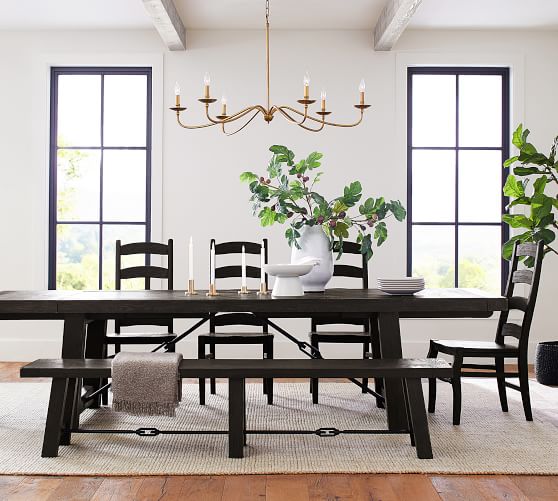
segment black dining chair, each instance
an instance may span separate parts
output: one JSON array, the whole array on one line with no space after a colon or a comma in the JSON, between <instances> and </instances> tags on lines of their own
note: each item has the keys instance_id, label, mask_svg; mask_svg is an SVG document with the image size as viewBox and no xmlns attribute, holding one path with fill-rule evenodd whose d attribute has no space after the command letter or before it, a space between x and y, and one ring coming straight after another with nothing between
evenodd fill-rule
<instances>
[{"instance_id":1,"label":"black dining chair","mask_svg":"<svg viewBox=\"0 0 558 501\"><path fill-rule=\"evenodd\" d=\"M431 340L428 358L436 358L440 352L453 356L453 377L441 381L451 383L453 391L453 425L460 425L462 401L461 377L485 377L496 378L502 411L508 412L506 388L520 391L526 420L532 422L528 375L528 341L538 290L544 251L542 241L537 243L515 243L510 264L510 271L505 292L509 302L509 310L519 310L524 314L519 324L509 322L509 311L500 314L494 342L466 340ZM435 413L436 393L436 379L429 379L429 395L428 412ZM516 284L525 284L531 287L527 297L514 295ZM464 358L487 358L495 360L494 364L464 363ZM506 359L516 359L518 368L516 372L506 372L504 363ZM533 269L518 269L519 262L524 258L532 258L534 262ZM519 378L519 385L507 382L505 378ZM464 369L476 369L476 371L464 371Z\"/></svg>"},{"instance_id":2,"label":"black dining chair","mask_svg":"<svg viewBox=\"0 0 558 501\"><path fill-rule=\"evenodd\" d=\"M311 331L309 335L311 346L319 350L320 344L331 343L344 343L362 344L363 358L367 358L367 354L372 347L372 358L380 358L379 334L377 316L370 318L353 318L349 315L341 314L333 314L326 316L311 317ZM362 255L362 265L358 266L335 263L333 276L360 279L363 290L368 288L368 267L366 258L361 254L360 245L354 242L343 241L343 254ZM325 325L353 325L362 327L362 331L320 331L318 327ZM319 378L312 378L310 382L310 389L314 405L319 402ZM382 394L382 380L375 380L375 389L377 393ZM363 379L363 394L368 386L368 379ZM379 400L378 405L383 406Z\"/></svg>"},{"instance_id":3,"label":"black dining chair","mask_svg":"<svg viewBox=\"0 0 558 501\"><path fill-rule=\"evenodd\" d=\"M143 242L130 243L122 245L120 240L116 240L116 267L115 286L116 290L121 290L123 280L143 278L145 290L151 290L151 279L165 279L168 291L173 289L173 240L169 239L167 243ZM105 345L114 345L114 352L119 353L122 345L148 345L168 343L174 340L177 336L173 332L173 318L163 317L162 318L148 319L135 318L123 320L115 320L115 332L107 334L104 341ZM167 256L167 267L146 264L141 266L122 267L122 256L144 255L148 264L147 257L153 255ZM162 332L121 332L123 327L140 326L160 326L166 329ZM166 346L167 351L174 352L176 347L171 343Z\"/></svg>"},{"instance_id":4,"label":"black dining chair","mask_svg":"<svg viewBox=\"0 0 558 501\"><path fill-rule=\"evenodd\" d=\"M273 359L273 346L274 336L268 330L268 324L264 318L257 317L250 313L221 313L210 315L209 324L209 333L198 335L198 358L216 358L216 345L262 345L263 359ZM215 245L215 254L217 262L217 256L230 255L241 255L243 245L247 255L260 255L262 246L258 243L248 242L225 242L216 244L212 238L210 246ZM242 270L240 265L215 266L215 279L236 278L241 278ZM258 332L217 332L217 327L255 326L260 328ZM267 401L270 406L273 402L273 379L267 378L263 380L263 391L267 396ZM260 267L246 265L246 278L260 278L261 274ZM205 405L205 379L199 379L199 396L201 405ZM265 238L263 242L265 263L268 263L268 242ZM216 394L215 378L210 378L210 394ZM209 346L209 353L206 351Z\"/></svg>"}]
</instances>

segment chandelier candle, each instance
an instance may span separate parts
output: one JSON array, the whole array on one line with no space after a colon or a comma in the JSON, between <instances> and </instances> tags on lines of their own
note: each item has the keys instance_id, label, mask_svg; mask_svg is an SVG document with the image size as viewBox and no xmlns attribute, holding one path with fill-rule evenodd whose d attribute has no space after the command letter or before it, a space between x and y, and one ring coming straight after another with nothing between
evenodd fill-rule
<instances>
[{"instance_id":1,"label":"chandelier candle","mask_svg":"<svg viewBox=\"0 0 558 501\"><path fill-rule=\"evenodd\" d=\"M178 82L176 82L175 85L174 89L175 93L175 105L176 107L180 107L180 86Z\"/></svg>"},{"instance_id":2,"label":"chandelier candle","mask_svg":"<svg viewBox=\"0 0 558 501\"><path fill-rule=\"evenodd\" d=\"M205 114L208 122L196 125L188 125L181 120L181 113L185 111L186 107L180 106L180 100L177 98L175 107L169 108L176 113L177 122L183 129L201 129L219 125L223 133L230 136L239 132L249 125L257 116L261 114L265 122L270 123L276 114L280 115L290 123L312 132L321 132L325 126L348 128L356 127L363 121L364 111L370 107L364 100L364 82L361 83L359 104L354 105L360 114L353 123L338 123L325 120L332 113L325 110L325 99L322 99L322 108L314 113L308 108L317 101L310 98L310 78L308 73L304 74L303 85L303 98L296 100L300 107L296 108L292 106L272 104L270 90L270 75L269 0L265 0L265 44L266 64L265 68L266 94L265 104L254 104L229 115L226 112L226 102L222 104L222 114L213 116L210 112L210 105L218 100L210 97L210 81L209 74L205 73L204 82L204 97L197 99L205 108ZM226 126L241 119L235 130L229 132Z\"/></svg>"},{"instance_id":3,"label":"chandelier candle","mask_svg":"<svg viewBox=\"0 0 558 501\"><path fill-rule=\"evenodd\" d=\"M365 83L364 79L362 79L359 86L360 100L360 105L364 105L365 101Z\"/></svg>"},{"instance_id":4,"label":"chandelier candle","mask_svg":"<svg viewBox=\"0 0 558 501\"><path fill-rule=\"evenodd\" d=\"M326 91L324 90L322 90L321 95L321 110L322 112L326 111Z\"/></svg>"}]
</instances>

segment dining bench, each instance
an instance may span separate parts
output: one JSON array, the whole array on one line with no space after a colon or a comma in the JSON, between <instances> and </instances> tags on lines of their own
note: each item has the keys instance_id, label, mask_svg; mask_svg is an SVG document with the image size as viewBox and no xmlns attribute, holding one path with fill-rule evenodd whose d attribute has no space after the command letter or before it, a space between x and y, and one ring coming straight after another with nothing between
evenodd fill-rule
<instances>
[{"instance_id":1,"label":"dining bench","mask_svg":"<svg viewBox=\"0 0 558 501\"><path fill-rule=\"evenodd\" d=\"M101 430L79 428L79 413L74 402L68 402L66 396L69 381L81 378L111 378L111 360L107 359L40 359L20 368L21 378L52 378L51 394L45 428L42 452L42 457L57 457L59 445L69 445L72 433L124 433L152 437L161 434L227 434L229 458L242 458L248 434L312 434L322 437L332 437L341 434L408 434L419 459L429 459L433 457L422 387L420 378L451 377L451 364L442 359L375 359L371 360L323 359L279 359L271 360L221 359L182 360L179 370L181 378L223 378L228 380L229 393L228 430L160 430L150 427L139 428L135 430ZM408 425L401 429L338 430L332 427L325 427L314 430L247 430L246 425L245 380L249 378L386 378L402 383Z\"/></svg>"}]
</instances>

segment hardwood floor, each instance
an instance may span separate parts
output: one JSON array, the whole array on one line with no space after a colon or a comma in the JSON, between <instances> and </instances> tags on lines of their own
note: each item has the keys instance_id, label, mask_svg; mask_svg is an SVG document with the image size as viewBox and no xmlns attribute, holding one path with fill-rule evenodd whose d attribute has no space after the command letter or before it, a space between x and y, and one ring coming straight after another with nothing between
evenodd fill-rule
<instances>
[{"instance_id":1,"label":"hardwood floor","mask_svg":"<svg viewBox=\"0 0 558 501\"><path fill-rule=\"evenodd\" d=\"M168 501L180 500L193 501L410 501L442 500L447 501L508 500L556 501L558 497L558 476L470 475L372 474L302 474L296 475L206 476L132 477L78 477L0 476L0 500L13 501L149 501L153 500ZM0 362L0 382L17 382L20 363L12 362Z\"/></svg>"}]
</instances>

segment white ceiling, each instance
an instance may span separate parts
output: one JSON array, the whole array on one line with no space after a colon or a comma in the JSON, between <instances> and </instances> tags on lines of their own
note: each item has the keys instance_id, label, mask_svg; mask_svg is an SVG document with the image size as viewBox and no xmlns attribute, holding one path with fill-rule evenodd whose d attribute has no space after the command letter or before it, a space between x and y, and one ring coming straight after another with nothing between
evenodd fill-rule
<instances>
[{"instance_id":1,"label":"white ceiling","mask_svg":"<svg viewBox=\"0 0 558 501\"><path fill-rule=\"evenodd\" d=\"M0 17L0 30L77 29L153 29L152 24L146 13L141 0L18 0L9 2L4 0ZM558 29L558 0L423 0L411 22L410 29ZM387 0L271 0L271 29L372 29ZM262 29L264 20L264 0L174 0L187 29Z\"/></svg>"}]
</instances>

